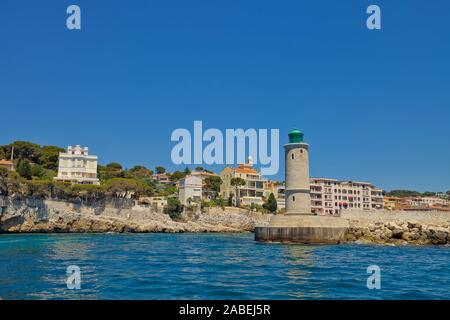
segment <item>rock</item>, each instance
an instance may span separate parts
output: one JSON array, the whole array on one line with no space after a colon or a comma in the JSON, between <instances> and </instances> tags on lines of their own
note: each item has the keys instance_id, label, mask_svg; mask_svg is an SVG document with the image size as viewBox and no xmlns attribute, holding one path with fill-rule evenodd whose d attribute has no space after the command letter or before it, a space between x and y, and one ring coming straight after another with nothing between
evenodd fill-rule
<instances>
[{"instance_id":1,"label":"rock","mask_svg":"<svg viewBox=\"0 0 450 320\"><path fill-rule=\"evenodd\" d=\"M393 222L388 222L386 225L387 228L392 231L396 229L400 229L400 228L397 223Z\"/></svg>"},{"instance_id":2,"label":"rock","mask_svg":"<svg viewBox=\"0 0 450 320\"><path fill-rule=\"evenodd\" d=\"M386 238L388 239L392 238L393 234L393 232L389 229L385 229L383 233Z\"/></svg>"},{"instance_id":3,"label":"rock","mask_svg":"<svg viewBox=\"0 0 450 320\"><path fill-rule=\"evenodd\" d=\"M403 233L404 233L402 229L399 228L397 229L392 230L392 238L397 239L402 239L403 235Z\"/></svg>"},{"instance_id":4,"label":"rock","mask_svg":"<svg viewBox=\"0 0 450 320\"><path fill-rule=\"evenodd\" d=\"M415 221L410 221L408 222L407 222L409 230L410 229L411 229L415 228L420 230L422 227L422 226L419 222Z\"/></svg>"}]
</instances>

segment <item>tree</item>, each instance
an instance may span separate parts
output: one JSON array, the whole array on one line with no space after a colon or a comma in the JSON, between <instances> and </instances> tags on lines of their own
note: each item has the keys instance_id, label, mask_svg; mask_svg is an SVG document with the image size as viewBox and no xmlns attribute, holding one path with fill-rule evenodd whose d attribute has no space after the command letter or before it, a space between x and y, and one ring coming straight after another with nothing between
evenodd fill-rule
<instances>
[{"instance_id":1,"label":"tree","mask_svg":"<svg viewBox=\"0 0 450 320\"><path fill-rule=\"evenodd\" d=\"M9 177L8 171L6 168L0 167L0 195L8 195L8 175Z\"/></svg>"},{"instance_id":2,"label":"tree","mask_svg":"<svg viewBox=\"0 0 450 320\"><path fill-rule=\"evenodd\" d=\"M402 198L407 197L420 197L421 195L421 193L416 191L404 190L393 190L389 192L388 191L387 196L394 197L398 197Z\"/></svg>"},{"instance_id":3,"label":"tree","mask_svg":"<svg viewBox=\"0 0 450 320\"><path fill-rule=\"evenodd\" d=\"M166 173L166 169L165 168L161 166L157 166L155 169L157 174L162 174Z\"/></svg>"},{"instance_id":4,"label":"tree","mask_svg":"<svg viewBox=\"0 0 450 320\"><path fill-rule=\"evenodd\" d=\"M191 171L187 166L184 171L185 176L186 175L188 175L192 172Z\"/></svg>"},{"instance_id":5,"label":"tree","mask_svg":"<svg viewBox=\"0 0 450 320\"><path fill-rule=\"evenodd\" d=\"M212 198L214 199L216 198L218 193L220 193L221 183L222 185L222 179L218 176L209 176L204 180L205 188L206 190L212 194Z\"/></svg>"},{"instance_id":6,"label":"tree","mask_svg":"<svg viewBox=\"0 0 450 320\"><path fill-rule=\"evenodd\" d=\"M173 182L175 182L179 180L184 178L187 174L184 172L176 171L171 174L170 179Z\"/></svg>"},{"instance_id":7,"label":"tree","mask_svg":"<svg viewBox=\"0 0 450 320\"><path fill-rule=\"evenodd\" d=\"M175 194L177 192L177 188L176 186L171 184L166 184L168 185L165 185L163 190L162 193L165 196L169 196Z\"/></svg>"},{"instance_id":8,"label":"tree","mask_svg":"<svg viewBox=\"0 0 450 320\"><path fill-rule=\"evenodd\" d=\"M103 166L99 165L97 169L98 173L98 176L101 181L105 182L111 179L116 178L124 178L124 173L121 168L123 167L120 164L116 163L112 163L105 166Z\"/></svg>"},{"instance_id":9,"label":"tree","mask_svg":"<svg viewBox=\"0 0 450 320\"><path fill-rule=\"evenodd\" d=\"M110 196L121 198L138 198L141 196L150 194L151 190L148 185L140 181L135 179L117 178L113 178L105 184L107 192Z\"/></svg>"},{"instance_id":10,"label":"tree","mask_svg":"<svg viewBox=\"0 0 450 320\"><path fill-rule=\"evenodd\" d=\"M231 181L231 185L235 187L236 201L236 207L239 207L240 203L240 196L239 191L240 187L246 185L246 181L243 179L238 177L236 178L232 178Z\"/></svg>"},{"instance_id":11,"label":"tree","mask_svg":"<svg viewBox=\"0 0 450 320\"><path fill-rule=\"evenodd\" d=\"M30 172L32 177L35 177L40 179L44 177L46 173L43 167L37 164L33 164L32 166L31 164Z\"/></svg>"},{"instance_id":12,"label":"tree","mask_svg":"<svg viewBox=\"0 0 450 320\"><path fill-rule=\"evenodd\" d=\"M121 164L116 162L113 162L106 165L106 167L110 169L118 170L119 171L123 169L121 168L123 168Z\"/></svg>"},{"instance_id":13,"label":"tree","mask_svg":"<svg viewBox=\"0 0 450 320\"><path fill-rule=\"evenodd\" d=\"M163 208L164 213L169 215L171 219L177 221L181 219L181 213L183 209L183 207L181 203L178 199L174 198L168 198L167 203L167 205Z\"/></svg>"},{"instance_id":14,"label":"tree","mask_svg":"<svg viewBox=\"0 0 450 320\"><path fill-rule=\"evenodd\" d=\"M54 146L43 146L40 150L41 155L40 155L39 159L39 163L43 168L53 170L58 170L59 153L66 151L62 148Z\"/></svg>"},{"instance_id":15,"label":"tree","mask_svg":"<svg viewBox=\"0 0 450 320\"><path fill-rule=\"evenodd\" d=\"M129 178L144 179L149 179L151 178L153 174L152 170L150 170L143 166L137 165L130 169L125 172L125 177Z\"/></svg>"},{"instance_id":16,"label":"tree","mask_svg":"<svg viewBox=\"0 0 450 320\"><path fill-rule=\"evenodd\" d=\"M32 175L30 163L29 161L25 159L26 160L20 160L17 167L17 174L18 172L20 176L28 180L32 179Z\"/></svg>"},{"instance_id":17,"label":"tree","mask_svg":"<svg viewBox=\"0 0 450 320\"><path fill-rule=\"evenodd\" d=\"M267 210L271 213L275 213L277 210L277 201L273 193L271 193L266 203L264 203L263 208Z\"/></svg>"},{"instance_id":18,"label":"tree","mask_svg":"<svg viewBox=\"0 0 450 320\"><path fill-rule=\"evenodd\" d=\"M11 155L11 151L13 146L14 146L14 158L20 160L27 160L30 162L35 163L39 163L39 159L41 155L41 149L39 145L30 142L22 141L16 141L10 145L8 149L8 155L7 153L8 159Z\"/></svg>"},{"instance_id":19,"label":"tree","mask_svg":"<svg viewBox=\"0 0 450 320\"><path fill-rule=\"evenodd\" d=\"M205 169L203 167L199 166L198 165L195 169L195 171L199 172L203 172Z\"/></svg>"},{"instance_id":20,"label":"tree","mask_svg":"<svg viewBox=\"0 0 450 320\"><path fill-rule=\"evenodd\" d=\"M234 194L230 193L227 201L229 207L232 207L233 205L233 195Z\"/></svg>"}]
</instances>

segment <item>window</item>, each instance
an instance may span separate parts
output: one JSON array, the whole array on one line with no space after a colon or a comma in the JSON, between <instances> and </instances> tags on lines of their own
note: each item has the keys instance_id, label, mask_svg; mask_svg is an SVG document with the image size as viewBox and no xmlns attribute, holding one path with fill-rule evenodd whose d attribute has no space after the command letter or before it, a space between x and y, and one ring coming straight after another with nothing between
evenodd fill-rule
<instances>
[{"instance_id":1,"label":"window","mask_svg":"<svg viewBox=\"0 0 450 320\"><path fill-rule=\"evenodd\" d=\"M293 202L295 202L295 196L292 197Z\"/></svg>"},{"instance_id":2,"label":"window","mask_svg":"<svg viewBox=\"0 0 450 320\"><path fill-rule=\"evenodd\" d=\"M294 159L294 154L292 153L291 155L293 161Z\"/></svg>"}]
</instances>

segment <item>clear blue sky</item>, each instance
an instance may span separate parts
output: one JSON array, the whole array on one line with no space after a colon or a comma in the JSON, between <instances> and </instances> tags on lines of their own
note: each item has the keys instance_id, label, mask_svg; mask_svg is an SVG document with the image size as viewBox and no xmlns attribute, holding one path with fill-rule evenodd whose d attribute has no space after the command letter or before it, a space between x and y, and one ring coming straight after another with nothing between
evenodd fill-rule
<instances>
[{"instance_id":1,"label":"clear blue sky","mask_svg":"<svg viewBox=\"0 0 450 320\"><path fill-rule=\"evenodd\" d=\"M42 144L66 146L73 144L87 145L103 164L117 160L127 167L137 164L149 166L162 165L172 169L170 133L177 128L192 128L193 120L202 120L207 128L280 128L284 144L288 130L296 125L305 132L305 140L311 144L311 176L370 181L385 189L401 188L438 191L450 189L450 1L438 1L329 1L207 0L101 1L83 0L33 1L1 0L0 8L0 145L23 139ZM382 31L369 31L365 25L368 4L379 4L382 10ZM80 5L82 12L82 31L66 30L66 7L71 4ZM283 166L276 178L283 179Z\"/></svg>"}]
</instances>

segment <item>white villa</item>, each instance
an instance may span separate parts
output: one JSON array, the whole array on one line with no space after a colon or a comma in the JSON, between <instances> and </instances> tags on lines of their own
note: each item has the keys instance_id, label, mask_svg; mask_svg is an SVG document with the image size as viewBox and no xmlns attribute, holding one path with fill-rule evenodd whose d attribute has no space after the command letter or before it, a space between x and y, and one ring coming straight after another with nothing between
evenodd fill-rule
<instances>
[{"instance_id":1,"label":"white villa","mask_svg":"<svg viewBox=\"0 0 450 320\"><path fill-rule=\"evenodd\" d=\"M89 155L87 147L82 148L79 144L73 147L71 146L67 147L67 152L59 154L59 160L58 175L54 179L58 181L65 181L77 184L90 184L99 185L99 180L97 177L97 166L98 160L97 156Z\"/></svg>"},{"instance_id":2,"label":"white villa","mask_svg":"<svg viewBox=\"0 0 450 320\"><path fill-rule=\"evenodd\" d=\"M189 175L180 180L178 198L180 202L184 205L190 204L190 201L199 202L202 198L202 188L203 182L201 176L195 175Z\"/></svg>"}]
</instances>

